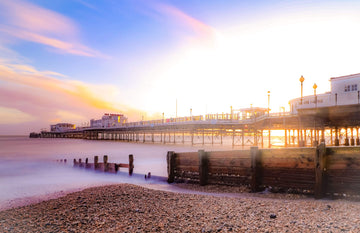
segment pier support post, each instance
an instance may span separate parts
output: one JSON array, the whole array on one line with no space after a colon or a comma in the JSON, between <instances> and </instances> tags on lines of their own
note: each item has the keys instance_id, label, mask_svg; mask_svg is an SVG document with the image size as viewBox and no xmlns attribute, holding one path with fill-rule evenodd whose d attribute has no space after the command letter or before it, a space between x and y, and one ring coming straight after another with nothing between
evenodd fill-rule
<instances>
[{"instance_id":1,"label":"pier support post","mask_svg":"<svg viewBox=\"0 0 360 233\"><path fill-rule=\"evenodd\" d=\"M315 162L315 186L314 190L315 198L318 199L322 198L325 196L327 187L327 159L325 143L321 143L316 149Z\"/></svg>"},{"instance_id":2,"label":"pier support post","mask_svg":"<svg viewBox=\"0 0 360 233\"><path fill-rule=\"evenodd\" d=\"M169 183L173 183L175 178L175 170L176 162L175 158L176 154L175 155L174 151L168 151L167 154L167 166L168 178L167 182Z\"/></svg>"},{"instance_id":3,"label":"pier support post","mask_svg":"<svg viewBox=\"0 0 360 233\"><path fill-rule=\"evenodd\" d=\"M339 138L339 131L337 127L335 127L335 146L339 146L340 145Z\"/></svg>"},{"instance_id":4,"label":"pier support post","mask_svg":"<svg viewBox=\"0 0 360 233\"><path fill-rule=\"evenodd\" d=\"M353 132L354 128L351 128L351 137L350 142L351 146L354 146L355 144L355 140L353 134Z\"/></svg>"},{"instance_id":5,"label":"pier support post","mask_svg":"<svg viewBox=\"0 0 360 233\"><path fill-rule=\"evenodd\" d=\"M348 135L348 129L346 126L345 131L345 141L344 145L347 146L349 146L350 145Z\"/></svg>"},{"instance_id":6,"label":"pier support post","mask_svg":"<svg viewBox=\"0 0 360 233\"><path fill-rule=\"evenodd\" d=\"M208 181L208 164L209 162L208 155L204 150L200 150L198 151L199 159L199 177L200 185L202 186L207 185Z\"/></svg>"}]
</instances>

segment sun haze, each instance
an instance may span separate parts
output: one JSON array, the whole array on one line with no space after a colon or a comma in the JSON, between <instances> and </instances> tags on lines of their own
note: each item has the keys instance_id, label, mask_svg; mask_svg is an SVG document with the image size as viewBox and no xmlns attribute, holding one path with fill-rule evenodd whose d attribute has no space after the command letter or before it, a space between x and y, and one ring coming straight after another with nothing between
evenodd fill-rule
<instances>
[{"instance_id":1,"label":"sun haze","mask_svg":"<svg viewBox=\"0 0 360 233\"><path fill-rule=\"evenodd\" d=\"M80 125L107 112L127 114L129 121L158 118L164 113L165 117L183 116L194 115L229 112L232 105L235 109L251 106L267 107L268 101L267 93L271 90L270 107L272 112L277 112L283 107L288 110L289 99L300 97L300 76L304 75L304 95L312 94L312 86L316 81L319 94L330 90L329 79L338 76L359 73L356 55L359 49L360 32L356 29L360 22L359 13L360 3L356 1L256 1L198 1L194 2L172 1L64 1L56 2L52 1L0 0L0 111L0 134L23 134L45 128L56 122L70 122Z\"/></svg>"}]
</instances>

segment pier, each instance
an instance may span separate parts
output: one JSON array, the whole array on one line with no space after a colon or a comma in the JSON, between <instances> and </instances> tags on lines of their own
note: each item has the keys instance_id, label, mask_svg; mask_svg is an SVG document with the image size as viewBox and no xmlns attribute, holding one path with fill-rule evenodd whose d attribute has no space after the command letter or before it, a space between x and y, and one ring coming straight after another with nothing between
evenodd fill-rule
<instances>
[{"instance_id":1,"label":"pier","mask_svg":"<svg viewBox=\"0 0 360 233\"><path fill-rule=\"evenodd\" d=\"M47 138L72 138L92 140L115 140L131 142L154 143L161 143L166 144L173 143L192 144L190 145L200 144L221 145L226 144L234 146L258 146L262 148L271 148L272 146L295 147L302 147L315 146L322 142L332 146L348 145L360 145L359 133L360 119L360 104L355 104L351 105L343 105L335 106L298 109L296 114L287 112L273 113L269 114L265 108L251 108L243 110L241 113L233 111L225 114L207 114L204 119L202 116L197 116L125 123L119 127L99 127L76 129L63 132L42 132L40 137Z\"/></svg>"}]
</instances>

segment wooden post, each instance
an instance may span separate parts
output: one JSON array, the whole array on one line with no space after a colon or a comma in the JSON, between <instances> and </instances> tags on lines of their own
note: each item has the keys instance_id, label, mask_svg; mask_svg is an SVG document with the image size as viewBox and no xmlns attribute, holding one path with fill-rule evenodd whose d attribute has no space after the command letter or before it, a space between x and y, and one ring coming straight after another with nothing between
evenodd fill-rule
<instances>
[{"instance_id":1,"label":"wooden post","mask_svg":"<svg viewBox=\"0 0 360 233\"><path fill-rule=\"evenodd\" d=\"M99 166L98 161L98 156L94 156L94 168L95 170L98 169Z\"/></svg>"},{"instance_id":2,"label":"wooden post","mask_svg":"<svg viewBox=\"0 0 360 233\"><path fill-rule=\"evenodd\" d=\"M87 157L85 160L85 168L89 168L88 159Z\"/></svg>"},{"instance_id":3,"label":"wooden post","mask_svg":"<svg viewBox=\"0 0 360 233\"><path fill-rule=\"evenodd\" d=\"M199 159L199 177L200 185L202 186L207 185L208 181L208 166L209 162L208 155L204 150L200 150L198 151Z\"/></svg>"},{"instance_id":4,"label":"wooden post","mask_svg":"<svg viewBox=\"0 0 360 233\"><path fill-rule=\"evenodd\" d=\"M173 183L175 178L175 170L176 162L175 158L176 154L175 155L174 151L168 151L167 154L167 166L168 178L167 182L169 183Z\"/></svg>"},{"instance_id":5,"label":"wooden post","mask_svg":"<svg viewBox=\"0 0 360 233\"><path fill-rule=\"evenodd\" d=\"M316 149L315 160L315 183L314 194L316 199L319 199L324 197L326 193L327 181L326 173L327 167L327 159L325 143L321 143Z\"/></svg>"},{"instance_id":6,"label":"wooden post","mask_svg":"<svg viewBox=\"0 0 360 233\"><path fill-rule=\"evenodd\" d=\"M134 158L132 154L130 154L129 157L129 175L131 176L133 174L134 164Z\"/></svg>"},{"instance_id":7,"label":"wooden post","mask_svg":"<svg viewBox=\"0 0 360 233\"><path fill-rule=\"evenodd\" d=\"M256 192L260 190L260 186L262 182L261 166L261 155L259 150L258 147L252 147L250 148L251 154L251 170L252 174L251 179L251 190L252 192Z\"/></svg>"},{"instance_id":8,"label":"wooden post","mask_svg":"<svg viewBox=\"0 0 360 233\"><path fill-rule=\"evenodd\" d=\"M109 156L105 155L103 157L104 168L104 172L108 171L108 157Z\"/></svg>"},{"instance_id":9,"label":"wooden post","mask_svg":"<svg viewBox=\"0 0 360 233\"><path fill-rule=\"evenodd\" d=\"M286 149L288 146L287 133L287 129L285 129L284 132L285 136L284 137L285 142L284 143Z\"/></svg>"}]
</instances>

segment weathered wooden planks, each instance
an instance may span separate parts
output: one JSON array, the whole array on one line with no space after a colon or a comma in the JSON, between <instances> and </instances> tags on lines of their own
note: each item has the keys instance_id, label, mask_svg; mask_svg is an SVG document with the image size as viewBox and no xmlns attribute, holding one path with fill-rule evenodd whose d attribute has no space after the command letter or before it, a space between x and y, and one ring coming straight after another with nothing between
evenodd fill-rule
<instances>
[{"instance_id":1,"label":"weathered wooden planks","mask_svg":"<svg viewBox=\"0 0 360 233\"><path fill-rule=\"evenodd\" d=\"M132 175L134 166L133 161L134 163L134 160L133 155L129 155L129 162L128 164L122 163L116 164L118 163L108 163L108 156L104 155L103 159L103 163L99 163L99 161L98 156L94 156L94 163L90 163L88 162L88 158L85 159L85 162L82 162L82 158L78 160L74 159L73 166L75 167L79 167L88 169L92 169L96 171L106 172L111 173L117 173L121 167L126 168L128 168L129 174L130 175Z\"/></svg>"},{"instance_id":2,"label":"weathered wooden planks","mask_svg":"<svg viewBox=\"0 0 360 233\"><path fill-rule=\"evenodd\" d=\"M173 163L176 180L191 180L202 184L251 185L252 191L258 191L266 187L270 187L283 190L293 189L306 191L306 193L314 193L316 198L320 198L326 195L334 193L355 194L360 196L360 147L325 147L325 144L321 144L317 147L307 148L261 149L254 147L250 150L234 151L227 151L207 152L203 151L187 153L177 153Z\"/></svg>"}]
</instances>

